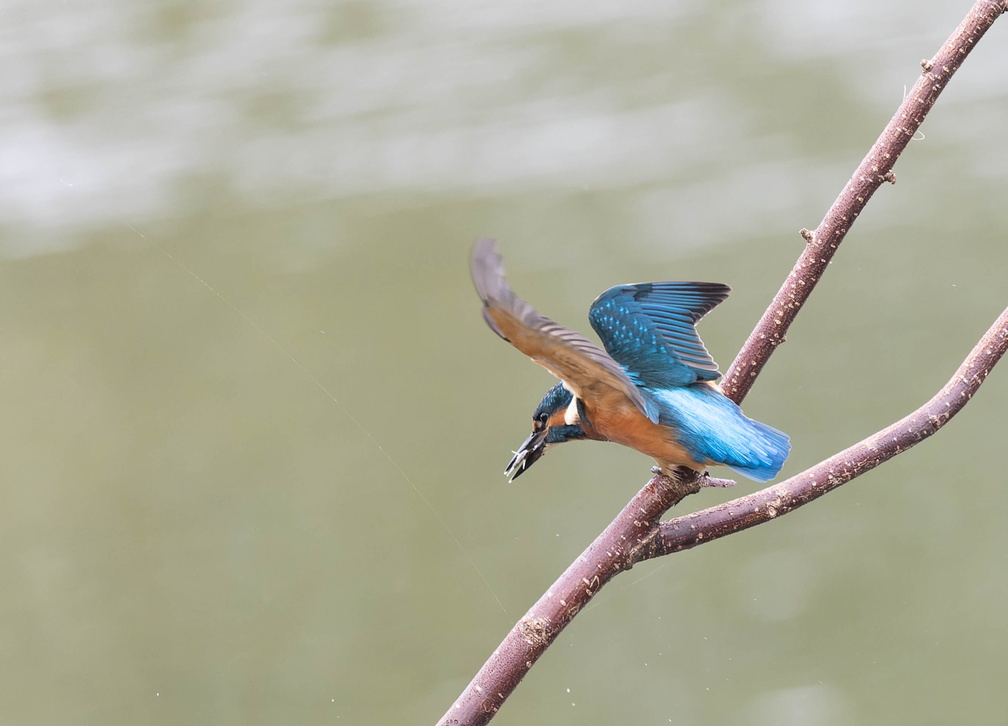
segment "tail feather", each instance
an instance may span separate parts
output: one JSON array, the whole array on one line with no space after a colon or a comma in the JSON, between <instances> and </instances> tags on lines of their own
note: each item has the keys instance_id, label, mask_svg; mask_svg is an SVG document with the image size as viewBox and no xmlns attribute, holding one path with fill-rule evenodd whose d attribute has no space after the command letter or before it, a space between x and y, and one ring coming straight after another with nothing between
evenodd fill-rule
<instances>
[{"instance_id":1,"label":"tail feather","mask_svg":"<svg viewBox=\"0 0 1008 726\"><path fill-rule=\"evenodd\" d=\"M776 477L790 453L790 442L788 436L775 428L746 417L739 406L708 384L696 384L689 386L651 391L661 407L661 423L673 430L678 440L696 461L725 465L742 475L758 482L768 481Z\"/></svg>"},{"instance_id":2,"label":"tail feather","mask_svg":"<svg viewBox=\"0 0 1008 726\"><path fill-rule=\"evenodd\" d=\"M736 451L731 461L723 462L733 470L757 482L765 482L771 480L777 476L791 451L789 437L781 431L760 422L749 419L753 433L746 452Z\"/></svg>"}]
</instances>

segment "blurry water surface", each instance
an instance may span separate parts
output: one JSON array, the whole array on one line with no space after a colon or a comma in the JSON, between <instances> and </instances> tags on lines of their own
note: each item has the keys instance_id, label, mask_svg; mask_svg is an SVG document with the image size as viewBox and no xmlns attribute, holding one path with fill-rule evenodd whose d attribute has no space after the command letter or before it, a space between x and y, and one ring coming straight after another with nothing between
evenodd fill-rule
<instances>
[{"instance_id":1,"label":"blurry water surface","mask_svg":"<svg viewBox=\"0 0 1008 726\"><path fill-rule=\"evenodd\" d=\"M966 12L969 3L655 2L263 2L21 2L9 2L0 42L0 333L2 337L0 495L0 721L15 724L433 723L512 624L648 478L649 460L614 446L576 444L553 452L513 486L500 473L551 378L485 329L468 278L467 255L477 236L498 236L516 290L548 315L585 331L587 304L608 285L644 279L714 279L735 287L700 330L724 369L801 251L800 226L814 227L929 58ZM1008 372L997 369L962 415L933 439L818 503L770 525L631 571L605 590L530 674L494 723L707 724L992 723L1004 717L1008 494L1002 463ZM936 392L1008 301L1005 191L1008 186L1008 25L995 27L972 55L867 211L750 397L746 412L792 434L791 475L902 416ZM743 479L735 492L706 491L683 506L695 509L754 489Z\"/></svg>"}]
</instances>

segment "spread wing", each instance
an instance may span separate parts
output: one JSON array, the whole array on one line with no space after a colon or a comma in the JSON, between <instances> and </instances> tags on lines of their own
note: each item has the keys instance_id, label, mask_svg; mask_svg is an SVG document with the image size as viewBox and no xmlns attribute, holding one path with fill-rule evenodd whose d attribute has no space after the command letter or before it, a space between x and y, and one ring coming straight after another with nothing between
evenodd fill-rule
<instances>
[{"instance_id":1,"label":"spread wing","mask_svg":"<svg viewBox=\"0 0 1008 726\"><path fill-rule=\"evenodd\" d=\"M697 381L715 380L720 376L717 365L706 349L695 328L698 320L729 295L730 287L717 283L691 282L653 282L613 287L599 296L589 310L589 320L608 353L625 368L634 382L644 386L664 388L688 385Z\"/></svg>"},{"instance_id":2,"label":"spread wing","mask_svg":"<svg viewBox=\"0 0 1008 726\"><path fill-rule=\"evenodd\" d=\"M471 268L474 284L483 303L483 315L490 329L562 380L575 396L590 404L597 404L615 395L628 399L645 415L655 423L658 419L658 407L634 384L620 365L609 355L584 337L540 314L526 302L517 297L508 285L503 273L503 265L494 240L485 238L476 243L471 260Z\"/></svg>"}]
</instances>

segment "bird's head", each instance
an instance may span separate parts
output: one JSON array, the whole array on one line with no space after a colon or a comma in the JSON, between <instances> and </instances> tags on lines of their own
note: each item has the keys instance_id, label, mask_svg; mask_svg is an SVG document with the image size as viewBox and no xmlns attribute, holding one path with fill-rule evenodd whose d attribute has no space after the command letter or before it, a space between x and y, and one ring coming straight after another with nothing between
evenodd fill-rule
<instances>
[{"instance_id":1,"label":"bird's head","mask_svg":"<svg viewBox=\"0 0 1008 726\"><path fill-rule=\"evenodd\" d=\"M511 482L518 477L542 456L549 447L569 440L586 438L582 408L579 401L575 400L571 392L559 381L545 395L534 411L532 423L532 432L517 450L505 469L505 473Z\"/></svg>"}]
</instances>

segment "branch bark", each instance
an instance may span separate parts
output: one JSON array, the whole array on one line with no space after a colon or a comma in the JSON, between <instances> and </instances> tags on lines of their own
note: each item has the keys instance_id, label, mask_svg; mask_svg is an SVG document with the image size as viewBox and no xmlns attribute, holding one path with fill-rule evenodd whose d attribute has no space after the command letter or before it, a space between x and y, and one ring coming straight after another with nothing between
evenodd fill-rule
<instances>
[{"instance_id":1,"label":"branch bark","mask_svg":"<svg viewBox=\"0 0 1008 726\"><path fill-rule=\"evenodd\" d=\"M741 402L772 353L785 339L788 328L822 276L843 239L875 191L886 181L894 184L893 166L922 123L943 89L969 53L1008 5L1005 1L979 0L931 60L921 61L923 72L813 233L803 229L801 233L808 244L722 380L722 391L736 402Z\"/></svg>"},{"instance_id":2,"label":"branch bark","mask_svg":"<svg viewBox=\"0 0 1008 726\"><path fill-rule=\"evenodd\" d=\"M786 481L724 504L664 522L659 520L666 511L702 487L703 481L688 469L677 482L663 476L655 476L517 623L438 724L486 725L524 676L564 628L608 580L639 562L686 549L764 522L791 511L871 469L933 434L967 403L1008 347L1008 308L976 345L950 382L924 406L898 422ZM857 216L884 181L896 182L891 169L952 75L1000 14L1008 10L1008 1L980 0L933 58L922 62L923 73L815 231L801 230L808 244L721 383L725 394L740 403L774 350L785 340L787 329L814 288Z\"/></svg>"},{"instance_id":3,"label":"branch bark","mask_svg":"<svg viewBox=\"0 0 1008 726\"><path fill-rule=\"evenodd\" d=\"M821 496L903 452L935 433L968 403L993 367L1008 349L1008 307L976 345L952 378L930 401L899 421L793 477L754 493L710 508L663 522L659 525L659 545L648 549L652 557L683 550L771 520Z\"/></svg>"}]
</instances>

